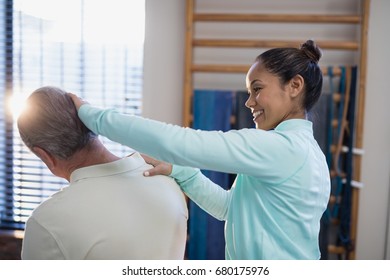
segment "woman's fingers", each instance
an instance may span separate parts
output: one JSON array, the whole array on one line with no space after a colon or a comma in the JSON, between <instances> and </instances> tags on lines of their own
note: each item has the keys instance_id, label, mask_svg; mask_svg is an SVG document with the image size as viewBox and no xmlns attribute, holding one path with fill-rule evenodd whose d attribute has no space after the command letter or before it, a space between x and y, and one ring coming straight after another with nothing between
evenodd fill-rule
<instances>
[{"instance_id":1,"label":"woman's fingers","mask_svg":"<svg viewBox=\"0 0 390 280\"><path fill-rule=\"evenodd\" d=\"M89 103L76 95L72 93L66 93L69 95L78 111L81 106L81 105Z\"/></svg>"},{"instance_id":2,"label":"woman's fingers","mask_svg":"<svg viewBox=\"0 0 390 280\"><path fill-rule=\"evenodd\" d=\"M141 154L141 155L145 161L147 163L151 165L156 166L158 164L158 160L155 159L145 154Z\"/></svg>"},{"instance_id":3,"label":"woman's fingers","mask_svg":"<svg viewBox=\"0 0 390 280\"><path fill-rule=\"evenodd\" d=\"M157 160L151 157L144 154L142 154L140 155L144 158L145 162L155 167L145 171L143 174L147 177L147 176L164 175L168 176L171 174L172 170L172 165L168 163L160 161Z\"/></svg>"}]
</instances>

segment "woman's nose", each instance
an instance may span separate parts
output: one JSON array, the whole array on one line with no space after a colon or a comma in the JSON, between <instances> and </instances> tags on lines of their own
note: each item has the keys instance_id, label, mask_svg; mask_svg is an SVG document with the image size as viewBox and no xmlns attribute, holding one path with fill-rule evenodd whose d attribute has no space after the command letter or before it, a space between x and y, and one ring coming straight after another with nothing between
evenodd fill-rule
<instances>
[{"instance_id":1,"label":"woman's nose","mask_svg":"<svg viewBox=\"0 0 390 280\"><path fill-rule=\"evenodd\" d=\"M255 103L253 99L254 98L251 98L250 94L249 96L246 102L245 101L245 105L247 108L251 108L253 107Z\"/></svg>"}]
</instances>

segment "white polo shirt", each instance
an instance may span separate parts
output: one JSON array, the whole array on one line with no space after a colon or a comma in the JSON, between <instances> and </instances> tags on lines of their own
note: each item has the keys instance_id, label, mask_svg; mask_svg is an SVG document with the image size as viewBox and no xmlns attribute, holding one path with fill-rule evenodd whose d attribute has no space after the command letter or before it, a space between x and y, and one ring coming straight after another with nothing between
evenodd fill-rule
<instances>
[{"instance_id":1,"label":"white polo shirt","mask_svg":"<svg viewBox=\"0 0 390 280\"><path fill-rule=\"evenodd\" d=\"M86 259L183 259L186 241L188 212L184 195L173 179L165 176L143 177L142 172L151 168L137 152L131 156L111 163L81 168L72 173L69 186L56 193L36 208L27 222L22 250L22 259L73 259L77 260Z\"/></svg>"}]
</instances>

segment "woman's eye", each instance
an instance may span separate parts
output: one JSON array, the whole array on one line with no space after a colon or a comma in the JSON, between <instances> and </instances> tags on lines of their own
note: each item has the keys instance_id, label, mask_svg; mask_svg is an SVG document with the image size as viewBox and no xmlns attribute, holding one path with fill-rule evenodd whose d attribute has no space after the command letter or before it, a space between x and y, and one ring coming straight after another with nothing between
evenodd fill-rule
<instances>
[{"instance_id":1,"label":"woman's eye","mask_svg":"<svg viewBox=\"0 0 390 280\"><path fill-rule=\"evenodd\" d=\"M260 92L262 88L260 87L253 87L250 91L249 89L247 93L250 97L251 94L256 95L260 93L258 92Z\"/></svg>"},{"instance_id":2,"label":"woman's eye","mask_svg":"<svg viewBox=\"0 0 390 280\"><path fill-rule=\"evenodd\" d=\"M262 89L259 87L255 87L254 89L253 87L254 93L260 93L258 92Z\"/></svg>"}]
</instances>

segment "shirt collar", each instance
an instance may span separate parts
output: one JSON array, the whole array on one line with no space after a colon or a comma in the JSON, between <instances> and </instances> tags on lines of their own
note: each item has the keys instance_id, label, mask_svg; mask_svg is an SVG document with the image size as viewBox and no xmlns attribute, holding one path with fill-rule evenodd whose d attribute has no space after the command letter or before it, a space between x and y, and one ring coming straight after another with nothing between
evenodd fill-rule
<instances>
[{"instance_id":1,"label":"shirt collar","mask_svg":"<svg viewBox=\"0 0 390 280\"><path fill-rule=\"evenodd\" d=\"M312 122L304 119L290 119L280 123L275 129L275 131L284 131L295 130L299 129L302 130L302 129L312 133L313 131L313 126Z\"/></svg>"},{"instance_id":2,"label":"shirt collar","mask_svg":"<svg viewBox=\"0 0 390 280\"><path fill-rule=\"evenodd\" d=\"M77 169L77 170L73 171L70 177L70 184L74 183L83 179L109 176L134 170L146 164L142 156L136 152L131 155L127 157L109 163L94 165Z\"/></svg>"}]
</instances>

